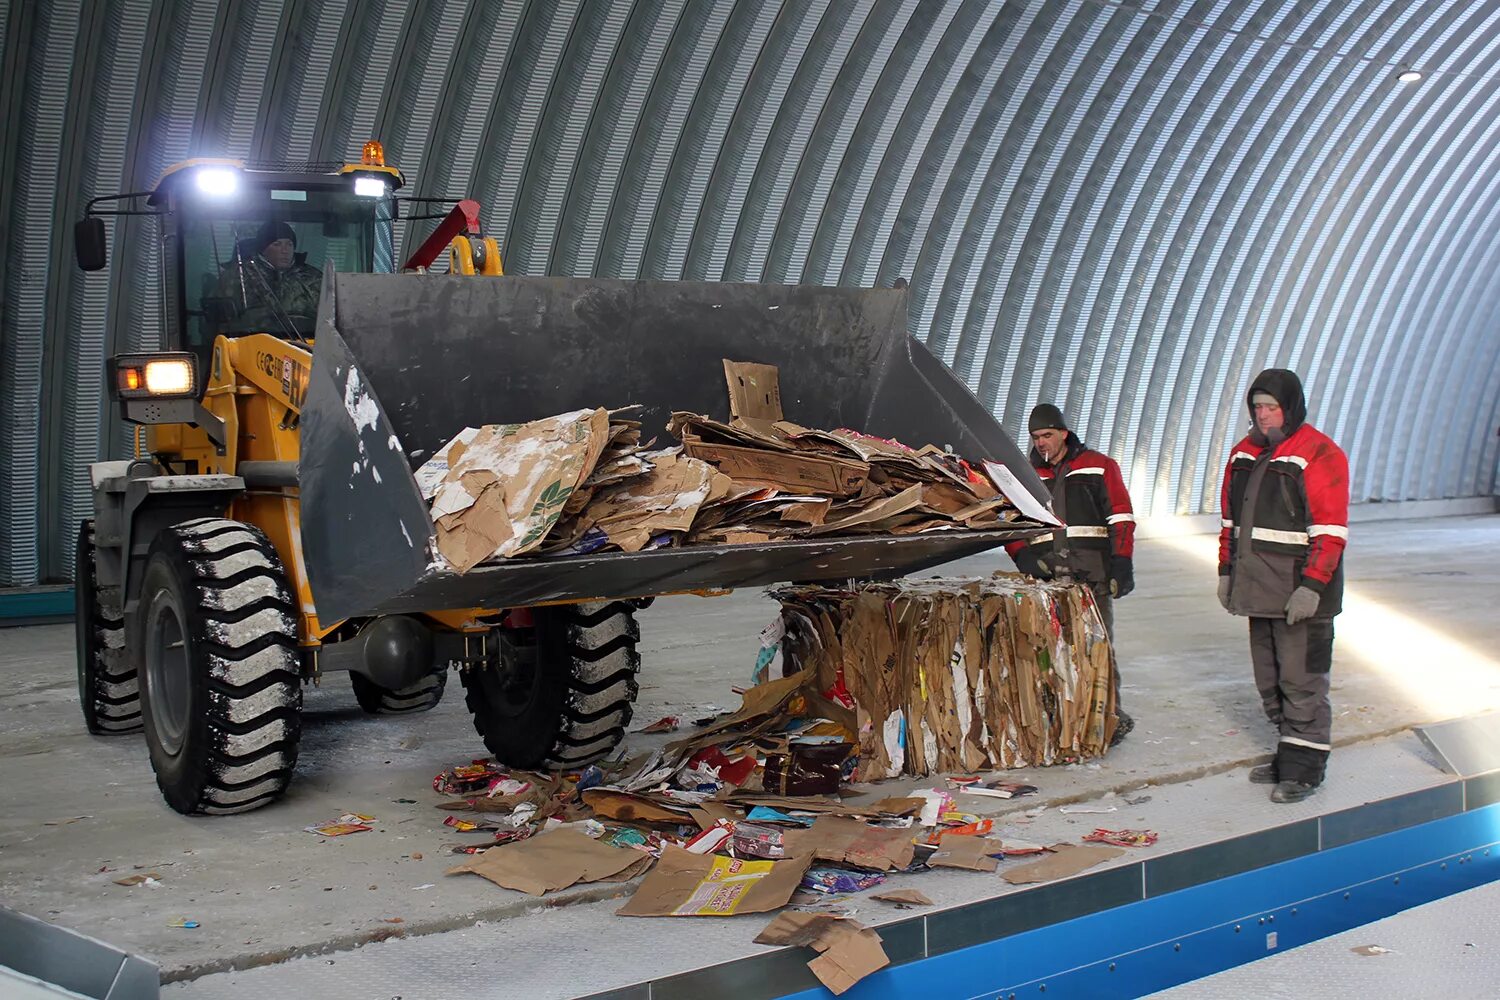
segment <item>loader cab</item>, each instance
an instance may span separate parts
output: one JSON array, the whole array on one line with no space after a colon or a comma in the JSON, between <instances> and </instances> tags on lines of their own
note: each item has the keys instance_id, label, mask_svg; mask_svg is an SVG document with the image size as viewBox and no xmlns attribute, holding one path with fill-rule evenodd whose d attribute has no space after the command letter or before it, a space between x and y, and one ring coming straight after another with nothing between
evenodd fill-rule
<instances>
[{"instance_id":1,"label":"loader cab","mask_svg":"<svg viewBox=\"0 0 1500 1000\"><path fill-rule=\"evenodd\" d=\"M323 169L262 169L232 161L191 161L166 173L147 203L160 212L165 348L192 352L206 363L216 336L267 333L288 339L310 339L313 333L324 267L329 262L340 272L389 273L395 270L394 252L395 192L402 180L398 171L384 167L332 165ZM280 245L268 251L273 235Z\"/></svg>"}]
</instances>

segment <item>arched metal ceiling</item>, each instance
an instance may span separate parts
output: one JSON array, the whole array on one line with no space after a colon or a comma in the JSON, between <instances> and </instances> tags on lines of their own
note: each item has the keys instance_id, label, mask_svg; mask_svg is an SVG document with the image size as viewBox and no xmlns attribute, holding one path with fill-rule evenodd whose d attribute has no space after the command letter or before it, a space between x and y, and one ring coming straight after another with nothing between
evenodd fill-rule
<instances>
[{"instance_id":1,"label":"arched metal ceiling","mask_svg":"<svg viewBox=\"0 0 1500 1000\"><path fill-rule=\"evenodd\" d=\"M114 229L111 272L86 278L71 267L70 225L89 196L149 186L167 164L195 155L337 160L377 136L419 194L472 193L514 272L860 284L912 282L912 330L958 371L1018 438L1034 401L1059 400L1087 440L1119 458L1144 513L1211 511L1225 450L1243 428L1243 389L1261 366L1289 365L1307 381L1313 419L1349 450L1356 501L1493 494L1500 399L1500 70L1500 3L1495 0L1050 0L745 0L0 0L0 246L5 247L0 384L0 586L68 576L72 527L89 510L85 463L126 443L102 407L98 373L107 354L149 345L158 317L155 252L147 226ZM1416 86L1394 79L1403 65L1426 73Z\"/></svg>"}]
</instances>

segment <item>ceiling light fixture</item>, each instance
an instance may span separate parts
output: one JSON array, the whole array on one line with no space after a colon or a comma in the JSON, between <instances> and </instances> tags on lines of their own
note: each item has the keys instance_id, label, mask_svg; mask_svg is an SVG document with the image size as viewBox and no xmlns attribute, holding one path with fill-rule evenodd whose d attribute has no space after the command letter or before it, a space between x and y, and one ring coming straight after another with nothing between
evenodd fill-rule
<instances>
[{"instance_id":1,"label":"ceiling light fixture","mask_svg":"<svg viewBox=\"0 0 1500 1000\"><path fill-rule=\"evenodd\" d=\"M1423 74L1419 71L1409 69L1403 71L1398 74L1397 78L1399 82L1410 84L1418 82L1423 78Z\"/></svg>"}]
</instances>

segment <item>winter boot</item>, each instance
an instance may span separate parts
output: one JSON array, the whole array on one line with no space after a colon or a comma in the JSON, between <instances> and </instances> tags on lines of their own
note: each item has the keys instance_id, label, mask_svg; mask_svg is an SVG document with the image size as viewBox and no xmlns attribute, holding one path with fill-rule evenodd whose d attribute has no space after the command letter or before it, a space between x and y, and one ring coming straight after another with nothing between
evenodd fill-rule
<instances>
[{"instance_id":1,"label":"winter boot","mask_svg":"<svg viewBox=\"0 0 1500 1000\"><path fill-rule=\"evenodd\" d=\"M1124 739L1128 735L1133 731L1135 724L1131 716L1122 711L1117 711L1117 726L1111 738L1109 746L1112 748L1119 745Z\"/></svg>"},{"instance_id":2,"label":"winter boot","mask_svg":"<svg viewBox=\"0 0 1500 1000\"><path fill-rule=\"evenodd\" d=\"M1279 781L1270 796L1272 802L1281 803L1293 803L1301 801L1312 795L1315 791L1317 786L1291 780Z\"/></svg>"},{"instance_id":3,"label":"winter boot","mask_svg":"<svg viewBox=\"0 0 1500 1000\"><path fill-rule=\"evenodd\" d=\"M1252 768L1249 773L1250 782L1258 784L1275 784L1279 782L1277 763L1273 761Z\"/></svg>"}]
</instances>

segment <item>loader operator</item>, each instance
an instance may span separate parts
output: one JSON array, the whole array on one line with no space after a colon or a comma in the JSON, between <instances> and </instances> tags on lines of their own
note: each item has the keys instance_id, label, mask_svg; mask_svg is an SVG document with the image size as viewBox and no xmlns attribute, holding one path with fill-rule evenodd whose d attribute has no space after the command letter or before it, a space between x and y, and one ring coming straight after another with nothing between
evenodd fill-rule
<instances>
[{"instance_id":1,"label":"loader operator","mask_svg":"<svg viewBox=\"0 0 1500 1000\"><path fill-rule=\"evenodd\" d=\"M1218 597L1230 614L1248 617L1253 674L1268 718L1280 731L1275 760L1251 770L1250 781L1274 785L1272 801L1283 803L1305 800L1322 783L1331 746L1330 672L1334 636L1333 619L1341 610L1344 551L1348 536L1349 475L1347 457L1337 444L1306 422L1307 407L1300 379L1288 369L1266 369L1255 378L1246 397L1251 419L1251 433L1234 446L1222 486Z\"/></svg>"},{"instance_id":2,"label":"loader operator","mask_svg":"<svg viewBox=\"0 0 1500 1000\"><path fill-rule=\"evenodd\" d=\"M1090 449L1068 427L1058 406L1044 402L1033 409L1029 419L1032 464L1052 492L1053 511L1068 527L1032 539L1007 544L1007 551L1023 573L1045 580L1086 583L1090 587L1106 629L1113 643L1113 599L1128 595L1134 588L1133 571L1134 516L1131 501L1117 463L1106 455ZM1118 723L1110 745L1118 744L1134 727L1133 719L1121 709L1118 670L1113 681Z\"/></svg>"},{"instance_id":3,"label":"loader operator","mask_svg":"<svg viewBox=\"0 0 1500 1000\"><path fill-rule=\"evenodd\" d=\"M250 329L281 335L296 335L299 330L309 330L317 315L323 275L298 257L296 250L297 236L291 226L284 222L267 221L252 238L237 244L235 258L222 270L215 295L230 307L233 327L242 330Z\"/></svg>"}]
</instances>

